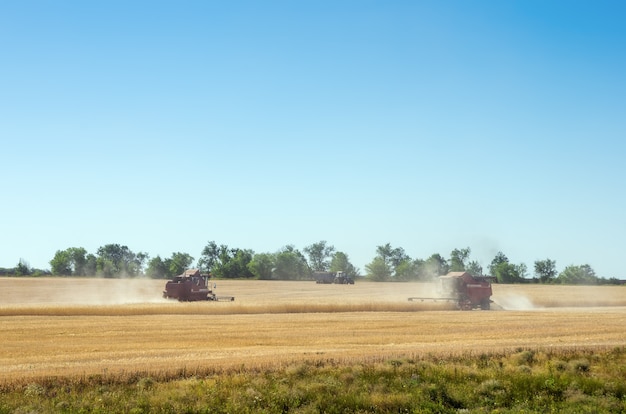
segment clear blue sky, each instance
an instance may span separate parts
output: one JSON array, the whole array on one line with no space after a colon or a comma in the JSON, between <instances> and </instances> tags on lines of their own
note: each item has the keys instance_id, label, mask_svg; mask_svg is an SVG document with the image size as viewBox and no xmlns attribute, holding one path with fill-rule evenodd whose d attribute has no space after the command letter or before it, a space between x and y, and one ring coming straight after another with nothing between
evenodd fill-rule
<instances>
[{"instance_id":1,"label":"clear blue sky","mask_svg":"<svg viewBox=\"0 0 626 414\"><path fill-rule=\"evenodd\" d=\"M0 3L0 123L1 177L0 267L14 267L21 258L35 268L48 268L56 250L82 246L92 253L109 242L126 245L133 251L168 257L176 251L198 258L207 241L271 253L290 243L299 249L323 239L345 253L361 271L384 243L403 248L411 257L424 259L436 252L448 257L452 249L471 247L471 257L486 267L499 250L514 263L526 263L531 273L535 259L556 259L558 271L569 265L590 264L599 276L626 278L622 262L626 251L626 7L623 1L354 1L8 1Z\"/></svg>"}]
</instances>

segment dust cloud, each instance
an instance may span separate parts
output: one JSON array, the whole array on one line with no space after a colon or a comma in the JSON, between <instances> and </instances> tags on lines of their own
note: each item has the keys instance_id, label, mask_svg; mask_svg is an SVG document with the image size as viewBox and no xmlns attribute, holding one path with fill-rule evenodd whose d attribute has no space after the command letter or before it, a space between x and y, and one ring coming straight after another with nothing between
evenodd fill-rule
<instances>
[{"instance_id":1,"label":"dust cloud","mask_svg":"<svg viewBox=\"0 0 626 414\"><path fill-rule=\"evenodd\" d=\"M29 305L34 304L43 305L48 304L53 305L114 305L144 303L166 303L166 299L162 298L162 294L166 281L162 280L142 279L109 279L87 278L2 278L0 282L0 305Z\"/></svg>"},{"instance_id":2,"label":"dust cloud","mask_svg":"<svg viewBox=\"0 0 626 414\"><path fill-rule=\"evenodd\" d=\"M532 310L539 309L529 298L523 295L517 294L503 294L505 295L492 296L493 302L500 307L505 310Z\"/></svg>"},{"instance_id":3,"label":"dust cloud","mask_svg":"<svg viewBox=\"0 0 626 414\"><path fill-rule=\"evenodd\" d=\"M378 283L362 282L358 288L361 294L365 294L366 291L371 291L370 296L377 301L386 302L393 302L400 303L407 302L409 297L415 297L436 298L442 296L438 290L438 284L434 283L420 282L396 283ZM363 301L362 296L358 300ZM363 284L367 289L362 288Z\"/></svg>"},{"instance_id":4,"label":"dust cloud","mask_svg":"<svg viewBox=\"0 0 626 414\"><path fill-rule=\"evenodd\" d=\"M166 281L156 281L149 279L120 279L118 283L112 283L105 286L100 286L96 289L91 288L81 291L79 298L81 304L100 305L112 305L142 303L162 303L168 301L160 296Z\"/></svg>"}]
</instances>

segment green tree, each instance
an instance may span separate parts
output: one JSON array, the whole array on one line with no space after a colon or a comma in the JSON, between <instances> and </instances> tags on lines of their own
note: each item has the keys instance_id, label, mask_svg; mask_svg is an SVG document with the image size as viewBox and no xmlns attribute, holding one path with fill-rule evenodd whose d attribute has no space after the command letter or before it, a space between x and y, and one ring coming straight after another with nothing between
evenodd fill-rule
<instances>
[{"instance_id":1,"label":"green tree","mask_svg":"<svg viewBox=\"0 0 626 414\"><path fill-rule=\"evenodd\" d=\"M394 280L401 281L413 281L419 279L419 261L414 261L409 259L401 262L395 267L395 271Z\"/></svg>"},{"instance_id":2,"label":"green tree","mask_svg":"<svg viewBox=\"0 0 626 414\"><path fill-rule=\"evenodd\" d=\"M419 259L414 259L413 262L415 266L416 271L415 280L418 281L428 281L430 280L430 276L428 274L425 264L425 260L421 259L417 258Z\"/></svg>"},{"instance_id":3,"label":"green tree","mask_svg":"<svg viewBox=\"0 0 626 414\"><path fill-rule=\"evenodd\" d=\"M518 274L521 280L519 281L523 281L528 278L528 270L526 264L522 263L521 263L517 265L517 268Z\"/></svg>"},{"instance_id":4,"label":"green tree","mask_svg":"<svg viewBox=\"0 0 626 414\"><path fill-rule=\"evenodd\" d=\"M491 276L495 276L495 272L497 267L501 264L504 263L509 263L509 259L507 257L503 252L499 251L496 255L492 261L489 266L489 272Z\"/></svg>"},{"instance_id":5,"label":"green tree","mask_svg":"<svg viewBox=\"0 0 626 414\"><path fill-rule=\"evenodd\" d=\"M466 263L469 257L471 251L469 247L463 249L454 249L451 253L449 271L453 271L455 272L462 271L466 271Z\"/></svg>"},{"instance_id":6,"label":"green tree","mask_svg":"<svg viewBox=\"0 0 626 414\"><path fill-rule=\"evenodd\" d=\"M380 258L386 265L390 271L390 278L395 278L398 272L397 271L399 266L403 266L402 272L406 270L406 265L402 265L404 263L411 260L402 247L393 248L390 243L386 243L385 245L377 246L376 251L376 257Z\"/></svg>"},{"instance_id":7,"label":"green tree","mask_svg":"<svg viewBox=\"0 0 626 414\"><path fill-rule=\"evenodd\" d=\"M251 271L248 266L252 259L254 254L253 250L235 248L231 248L223 244L218 246L214 241L210 241L205 247L197 264L202 271L209 272L214 276L218 278L251 278L255 276Z\"/></svg>"},{"instance_id":8,"label":"green tree","mask_svg":"<svg viewBox=\"0 0 626 414\"><path fill-rule=\"evenodd\" d=\"M330 272L344 272L345 275L354 279L359 276L359 270L351 263L347 254L343 252L336 252L333 256L330 265Z\"/></svg>"},{"instance_id":9,"label":"green tree","mask_svg":"<svg viewBox=\"0 0 626 414\"><path fill-rule=\"evenodd\" d=\"M54 258L49 262L51 266L51 270L54 275L75 276L85 276L90 275L90 267L88 266L87 251L81 247L72 247L65 250L58 250L55 254Z\"/></svg>"},{"instance_id":10,"label":"green tree","mask_svg":"<svg viewBox=\"0 0 626 414\"><path fill-rule=\"evenodd\" d=\"M213 273L219 264L221 254L229 248L225 245L218 246L214 241L209 241L202 251L200 257L198 261L198 266L200 270L204 273Z\"/></svg>"},{"instance_id":11,"label":"green tree","mask_svg":"<svg viewBox=\"0 0 626 414\"><path fill-rule=\"evenodd\" d=\"M391 266L391 259L393 255L394 251L390 243L386 243L385 245L377 246L376 249L376 257L380 258L387 266Z\"/></svg>"},{"instance_id":12,"label":"green tree","mask_svg":"<svg viewBox=\"0 0 626 414\"><path fill-rule=\"evenodd\" d=\"M387 281L391 278L392 270L389 264L386 262L384 258L379 255L374 258L370 263L365 265L366 275L367 278L373 281Z\"/></svg>"},{"instance_id":13,"label":"green tree","mask_svg":"<svg viewBox=\"0 0 626 414\"><path fill-rule=\"evenodd\" d=\"M335 250L334 246L329 246L326 241L320 241L320 242L309 245L311 246L307 246L302 250L309 256L309 264L310 268L314 271L327 271L330 266L330 260Z\"/></svg>"},{"instance_id":14,"label":"green tree","mask_svg":"<svg viewBox=\"0 0 626 414\"><path fill-rule=\"evenodd\" d=\"M407 255L402 247L393 248L390 243L386 243L385 245L377 246L376 250L377 256L380 258L393 270L401 263L411 258Z\"/></svg>"},{"instance_id":15,"label":"green tree","mask_svg":"<svg viewBox=\"0 0 626 414\"><path fill-rule=\"evenodd\" d=\"M427 260L418 263L418 270L419 278L426 281L434 279L449 272L449 267L447 261L439 253L432 254Z\"/></svg>"},{"instance_id":16,"label":"green tree","mask_svg":"<svg viewBox=\"0 0 626 414\"><path fill-rule=\"evenodd\" d=\"M559 275L556 280L558 283L565 284L593 285L598 283L599 279L596 275L594 270L587 264L576 266L573 265L567 266Z\"/></svg>"},{"instance_id":17,"label":"green tree","mask_svg":"<svg viewBox=\"0 0 626 414\"><path fill-rule=\"evenodd\" d=\"M483 270L481 265L476 261L470 261L467 265L465 270L472 275L477 276L483 276Z\"/></svg>"},{"instance_id":18,"label":"green tree","mask_svg":"<svg viewBox=\"0 0 626 414\"><path fill-rule=\"evenodd\" d=\"M127 246L122 246L118 244L107 244L107 245L99 247L97 251L98 259L97 266L98 264L98 272L107 277L112 277L120 274L125 268L124 264L127 262L130 255L130 251Z\"/></svg>"},{"instance_id":19,"label":"green tree","mask_svg":"<svg viewBox=\"0 0 626 414\"><path fill-rule=\"evenodd\" d=\"M95 276L97 273L97 257L93 254L87 254L86 256L85 269L85 275L88 276Z\"/></svg>"},{"instance_id":20,"label":"green tree","mask_svg":"<svg viewBox=\"0 0 626 414\"><path fill-rule=\"evenodd\" d=\"M147 267L146 272L146 276L155 279L161 279L170 277L168 266L166 264L158 254L157 256L150 260Z\"/></svg>"},{"instance_id":21,"label":"green tree","mask_svg":"<svg viewBox=\"0 0 626 414\"><path fill-rule=\"evenodd\" d=\"M499 283L519 283L523 281L526 269L526 265L518 265L512 264L508 262L502 262L494 266L492 276L494 276Z\"/></svg>"},{"instance_id":22,"label":"green tree","mask_svg":"<svg viewBox=\"0 0 626 414\"><path fill-rule=\"evenodd\" d=\"M119 270L113 261L109 259L102 257L97 257L97 275L107 278L111 278L119 274Z\"/></svg>"},{"instance_id":23,"label":"green tree","mask_svg":"<svg viewBox=\"0 0 626 414\"><path fill-rule=\"evenodd\" d=\"M548 259L543 260L538 260L534 262L534 269L535 275L541 283L550 283L554 280L557 275L556 265L556 261Z\"/></svg>"},{"instance_id":24,"label":"green tree","mask_svg":"<svg viewBox=\"0 0 626 414\"><path fill-rule=\"evenodd\" d=\"M174 252L169 259L166 259L164 263L167 268L168 276L171 277L182 274L186 270L193 264L194 258L188 254L179 252Z\"/></svg>"},{"instance_id":25,"label":"green tree","mask_svg":"<svg viewBox=\"0 0 626 414\"><path fill-rule=\"evenodd\" d=\"M53 275L60 276L70 276L72 273L72 266L70 254L67 250L57 250L53 258L49 263L51 266L51 271Z\"/></svg>"},{"instance_id":26,"label":"green tree","mask_svg":"<svg viewBox=\"0 0 626 414\"><path fill-rule=\"evenodd\" d=\"M496 278L499 283L519 283L524 281L527 276L527 267L524 263L517 265L510 263L508 257L503 253L500 250L489 265L489 271L491 276Z\"/></svg>"},{"instance_id":27,"label":"green tree","mask_svg":"<svg viewBox=\"0 0 626 414\"><path fill-rule=\"evenodd\" d=\"M391 265L393 266L394 270L394 277L398 267L402 264L406 262L411 261L411 259L409 256L402 247L397 247L392 250L391 261Z\"/></svg>"},{"instance_id":28,"label":"green tree","mask_svg":"<svg viewBox=\"0 0 626 414\"><path fill-rule=\"evenodd\" d=\"M288 245L275 255L275 260L274 277L280 280L305 280L311 278L311 271L304 256L296 249L292 245Z\"/></svg>"},{"instance_id":29,"label":"green tree","mask_svg":"<svg viewBox=\"0 0 626 414\"><path fill-rule=\"evenodd\" d=\"M254 274L250 270L248 266L252 260L254 253L252 250L246 249L231 249L229 255L224 263L222 263L221 270L221 277L226 278L253 278Z\"/></svg>"},{"instance_id":30,"label":"green tree","mask_svg":"<svg viewBox=\"0 0 626 414\"><path fill-rule=\"evenodd\" d=\"M135 267L136 271L135 274L139 274L143 273L143 270L146 263L149 259L149 255L146 253L142 252L138 252L135 257L134 262Z\"/></svg>"},{"instance_id":31,"label":"green tree","mask_svg":"<svg viewBox=\"0 0 626 414\"><path fill-rule=\"evenodd\" d=\"M127 246L122 246L118 244L108 244L99 248L97 252L97 272L106 277L123 276L136 276L142 272L143 265L148 256L147 254L143 253L136 254L130 250Z\"/></svg>"},{"instance_id":32,"label":"green tree","mask_svg":"<svg viewBox=\"0 0 626 414\"><path fill-rule=\"evenodd\" d=\"M272 271L275 265L275 259L273 254L265 253L260 253L254 255L252 259L248 264L248 269L257 279L264 280L270 280L272 277Z\"/></svg>"},{"instance_id":33,"label":"green tree","mask_svg":"<svg viewBox=\"0 0 626 414\"><path fill-rule=\"evenodd\" d=\"M16 267L15 268L15 275L18 276L27 276L31 274L32 273L31 269L29 265L25 260L20 258L18 263Z\"/></svg>"},{"instance_id":34,"label":"green tree","mask_svg":"<svg viewBox=\"0 0 626 414\"><path fill-rule=\"evenodd\" d=\"M87 252L85 248L79 247L74 247L67 249L67 251L70 257L72 269L72 274L76 276L87 276L87 257L86 259Z\"/></svg>"}]
</instances>

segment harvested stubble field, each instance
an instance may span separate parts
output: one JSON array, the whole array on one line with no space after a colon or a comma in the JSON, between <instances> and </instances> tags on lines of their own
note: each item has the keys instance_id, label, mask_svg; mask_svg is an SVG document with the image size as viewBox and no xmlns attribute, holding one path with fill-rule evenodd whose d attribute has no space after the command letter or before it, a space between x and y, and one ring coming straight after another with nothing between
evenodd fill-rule
<instances>
[{"instance_id":1,"label":"harvested stubble field","mask_svg":"<svg viewBox=\"0 0 626 414\"><path fill-rule=\"evenodd\" d=\"M319 285L311 282L241 281L216 281L218 294L236 296L235 302L211 302L179 303L161 299L164 281L128 279L0 278L0 381L8 382L53 376L88 376L135 372L165 374L172 372L217 369L281 367L299 361L375 361L399 357L418 357L422 355L478 355L488 352L507 352L520 349L606 349L626 345L626 287L586 287L519 285L494 285L494 311L462 311L450 310L449 305L406 301L409 296L430 296L433 285L414 283L359 283L352 285Z\"/></svg>"}]
</instances>

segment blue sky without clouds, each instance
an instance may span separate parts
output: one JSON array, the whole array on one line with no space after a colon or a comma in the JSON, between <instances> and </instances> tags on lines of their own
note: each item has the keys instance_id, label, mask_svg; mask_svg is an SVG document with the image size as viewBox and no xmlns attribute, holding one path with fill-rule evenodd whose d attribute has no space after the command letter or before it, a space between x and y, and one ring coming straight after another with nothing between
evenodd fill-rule
<instances>
[{"instance_id":1,"label":"blue sky without clouds","mask_svg":"<svg viewBox=\"0 0 626 414\"><path fill-rule=\"evenodd\" d=\"M59 1L17 1L0 3L0 150L2 154L0 267L14 267L21 258L36 268L48 268L56 250L82 246L92 253L105 244L118 243L153 256L184 252L198 258L207 241L271 253L290 243L299 249L323 239L345 253L362 272L381 244L402 247L413 258L426 258L435 252L447 257L452 249L471 247L471 257L486 267L499 250L514 263L525 263L532 272L534 260L552 258L560 271L567 265L590 264L599 276L624 278L626 175L626 7L621 1L441 1L205 1Z\"/></svg>"}]
</instances>

